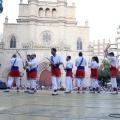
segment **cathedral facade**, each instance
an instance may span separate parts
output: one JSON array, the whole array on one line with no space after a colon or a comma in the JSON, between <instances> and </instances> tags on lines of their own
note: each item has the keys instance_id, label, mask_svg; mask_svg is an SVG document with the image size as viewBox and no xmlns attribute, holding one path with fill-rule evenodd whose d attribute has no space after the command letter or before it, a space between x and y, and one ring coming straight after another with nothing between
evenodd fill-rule
<instances>
[{"instance_id":1,"label":"cathedral facade","mask_svg":"<svg viewBox=\"0 0 120 120\"><path fill-rule=\"evenodd\" d=\"M66 57L67 55L71 55L73 63L74 63L76 58L78 57L78 52L82 51L85 58L86 58L88 62L90 58L92 53L89 46L89 29L88 22L86 21L84 26L78 26L77 23L75 13L76 15L76 10L75 3L74 3L70 6L67 5L67 0L28 0L27 4L22 3L22 0L20 0L19 9L19 13L17 21L17 23L9 23L7 17L5 18L3 34L3 40L0 45L1 49L1 63L0 76L1 80L7 81L10 65L9 60L14 52L15 54L18 49L24 61L26 59L26 55L29 54L35 53L37 55L38 63L39 63L38 70L38 83L45 86L50 85L50 69L48 60L45 58L51 56L51 52L50 51L52 47L58 48L57 49L57 54L61 55L62 57L64 65L66 62ZM61 83L64 87L65 79L65 72L61 65L62 75L61 79L62 81ZM24 82L26 76L21 64L21 67L20 69L22 74L22 85ZM89 76L89 70L87 66L86 68L86 77L88 80ZM74 71L75 73L75 68Z\"/></svg>"}]
</instances>

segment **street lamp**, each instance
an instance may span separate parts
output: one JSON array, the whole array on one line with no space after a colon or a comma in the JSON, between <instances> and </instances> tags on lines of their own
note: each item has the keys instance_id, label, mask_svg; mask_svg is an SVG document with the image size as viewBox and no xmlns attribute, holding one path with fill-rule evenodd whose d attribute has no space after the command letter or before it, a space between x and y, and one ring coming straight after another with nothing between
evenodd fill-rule
<instances>
[{"instance_id":1,"label":"street lamp","mask_svg":"<svg viewBox=\"0 0 120 120\"><path fill-rule=\"evenodd\" d=\"M3 10L2 1L3 0L0 0L0 12L1 14Z\"/></svg>"}]
</instances>

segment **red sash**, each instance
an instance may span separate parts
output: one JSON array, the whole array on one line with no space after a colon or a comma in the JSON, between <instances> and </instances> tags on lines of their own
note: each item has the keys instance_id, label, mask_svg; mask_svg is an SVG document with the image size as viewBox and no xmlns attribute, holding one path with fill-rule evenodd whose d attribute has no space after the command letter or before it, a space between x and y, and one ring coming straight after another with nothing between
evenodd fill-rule
<instances>
[{"instance_id":1,"label":"red sash","mask_svg":"<svg viewBox=\"0 0 120 120\"><path fill-rule=\"evenodd\" d=\"M37 71L31 71L33 72L28 72L28 80L36 80L37 78Z\"/></svg>"},{"instance_id":2,"label":"red sash","mask_svg":"<svg viewBox=\"0 0 120 120\"><path fill-rule=\"evenodd\" d=\"M110 77L112 78L116 78L117 76L117 71L116 66L111 66L110 69Z\"/></svg>"},{"instance_id":3,"label":"red sash","mask_svg":"<svg viewBox=\"0 0 120 120\"><path fill-rule=\"evenodd\" d=\"M27 68L26 68L26 74L28 80L29 69Z\"/></svg>"},{"instance_id":4,"label":"red sash","mask_svg":"<svg viewBox=\"0 0 120 120\"><path fill-rule=\"evenodd\" d=\"M60 77L61 75L61 73L60 68L51 68L51 76Z\"/></svg>"},{"instance_id":5,"label":"red sash","mask_svg":"<svg viewBox=\"0 0 120 120\"><path fill-rule=\"evenodd\" d=\"M66 73L66 78L68 76L72 77L72 71Z\"/></svg>"},{"instance_id":6,"label":"red sash","mask_svg":"<svg viewBox=\"0 0 120 120\"><path fill-rule=\"evenodd\" d=\"M91 74L90 78L98 79L98 69L96 68L91 68Z\"/></svg>"},{"instance_id":7,"label":"red sash","mask_svg":"<svg viewBox=\"0 0 120 120\"><path fill-rule=\"evenodd\" d=\"M10 70L9 76L14 77L20 77L20 73L19 70Z\"/></svg>"},{"instance_id":8,"label":"red sash","mask_svg":"<svg viewBox=\"0 0 120 120\"><path fill-rule=\"evenodd\" d=\"M85 70L77 70L76 73L76 78L84 78L85 76Z\"/></svg>"}]
</instances>

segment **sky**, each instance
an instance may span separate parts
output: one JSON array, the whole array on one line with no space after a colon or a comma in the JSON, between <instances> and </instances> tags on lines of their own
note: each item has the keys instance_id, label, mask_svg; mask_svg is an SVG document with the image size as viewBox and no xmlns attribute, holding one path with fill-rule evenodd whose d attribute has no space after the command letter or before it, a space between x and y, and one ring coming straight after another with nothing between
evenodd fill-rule
<instances>
[{"instance_id":1,"label":"sky","mask_svg":"<svg viewBox=\"0 0 120 120\"><path fill-rule=\"evenodd\" d=\"M72 5L72 2L74 1L76 6L76 18L78 22L78 25L84 26L85 25L85 21L87 20L89 21L90 33L90 38L89 36L90 41L97 40L109 39L114 40L117 35L117 29L119 24L120 26L120 0L72 0L67 0L68 4L68 5ZM5 17L8 16L9 22L10 23L16 23L16 19L18 18L18 11L19 7L18 5L20 0L3 0L3 4L4 10L2 14L0 14L0 31L2 34L3 30L3 24L5 20ZM23 3L27 3L28 0L23 0Z\"/></svg>"}]
</instances>

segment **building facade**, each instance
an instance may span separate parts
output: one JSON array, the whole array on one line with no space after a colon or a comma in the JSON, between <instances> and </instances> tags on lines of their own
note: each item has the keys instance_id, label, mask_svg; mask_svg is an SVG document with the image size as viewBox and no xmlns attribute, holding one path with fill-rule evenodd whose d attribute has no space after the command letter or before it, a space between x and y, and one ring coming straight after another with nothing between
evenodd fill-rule
<instances>
[{"instance_id":1,"label":"building facade","mask_svg":"<svg viewBox=\"0 0 120 120\"><path fill-rule=\"evenodd\" d=\"M63 59L64 65L66 62L66 57L67 55L71 55L73 63L77 57L79 52L82 51L85 58L88 60L91 58L92 53L90 49L89 42L89 30L88 21L86 21L84 26L77 26L76 15L75 17L76 11L75 3L73 3L71 7L67 5L67 0L28 0L28 4L25 4L20 0L19 9L19 13L17 21L17 23L9 23L8 21L8 17L5 18L3 34L3 40L0 45L1 49L1 61L0 78L6 82L9 71L9 60L14 52L15 54L18 49L24 61L26 59L26 55L28 54L35 53L37 56L38 61L39 65L38 70L39 71L38 76L38 82L42 85L48 85L50 82L50 68L48 62L49 61L45 58L51 56L50 49L53 47L57 48L58 53ZM62 85L64 86L65 77L65 73L62 67L61 66L62 74ZM22 64L20 69L23 74L24 72L24 76L22 78L22 83L24 83L25 76L25 72L22 68ZM86 72L87 80L89 77L89 70L86 66Z\"/></svg>"}]
</instances>

